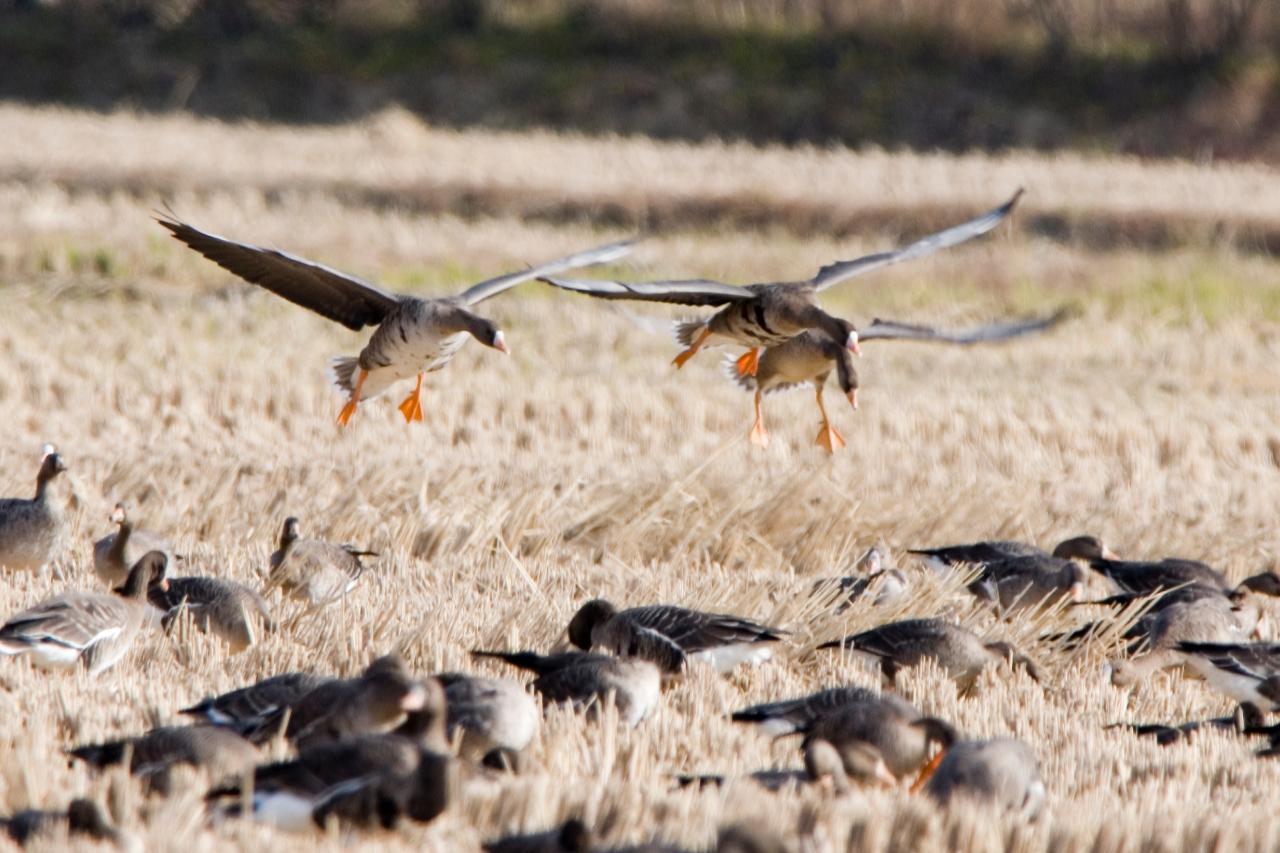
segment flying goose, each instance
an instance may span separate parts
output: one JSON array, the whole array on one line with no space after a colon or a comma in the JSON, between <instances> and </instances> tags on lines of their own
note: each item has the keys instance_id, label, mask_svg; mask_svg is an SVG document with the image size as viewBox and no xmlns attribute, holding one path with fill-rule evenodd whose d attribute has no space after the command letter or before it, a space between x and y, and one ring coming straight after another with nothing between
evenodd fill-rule
<instances>
[{"instance_id":1,"label":"flying goose","mask_svg":"<svg viewBox=\"0 0 1280 853\"><path fill-rule=\"evenodd\" d=\"M701 611L670 605L650 605L619 610L605 599L594 599L584 604L571 619L567 630L571 643L582 650L601 648L614 653L624 653L637 632L654 632L666 638L690 658L707 662L720 673L726 673L742 663L758 664L772 658L775 643L781 640L786 632L737 616Z\"/></svg>"},{"instance_id":2,"label":"flying goose","mask_svg":"<svg viewBox=\"0 0 1280 853\"><path fill-rule=\"evenodd\" d=\"M445 753L445 695L439 682L429 679L418 686L422 700L396 730L381 734L361 734L302 747L295 759L259 766L252 773L252 806L254 819L294 831L324 825L331 816L351 823L392 825L402 812L417 820L429 820L443 810L448 788L449 761ZM242 794L239 779L212 789L207 798L214 803L232 801L225 813L234 813Z\"/></svg>"},{"instance_id":3,"label":"flying goose","mask_svg":"<svg viewBox=\"0 0 1280 853\"><path fill-rule=\"evenodd\" d=\"M66 544L67 526L64 516L66 499L57 487L58 479L66 470L65 464L52 445L45 445L40 468L37 475L35 496L31 499L19 498L0 498L0 567L16 570L38 571L59 557Z\"/></svg>"},{"instance_id":4,"label":"flying goose","mask_svg":"<svg viewBox=\"0 0 1280 853\"><path fill-rule=\"evenodd\" d=\"M130 568L142 555L151 551L159 551L167 557L167 566L172 566L177 558L170 541L161 535L149 530L135 528L134 523L129 517L127 505L120 501L114 509L110 520L118 526L117 531L103 537L95 542L93 548L94 571L103 581L113 586L119 585L127 576Z\"/></svg>"},{"instance_id":5,"label":"flying goose","mask_svg":"<svg viewBox=\"0 0 1280 853\"><path fill-rule=\"evenodd\" d=\"M883 700L850 704L816 718L804 731L803 748L817 740L827 741L843 755L849 744L861 743L877 751L892 774L899 778L922 771L926 774L931 766L930 749L937 744L944 753L958 738L955 730L943 720L922 716L906 702Z\"/></svg>"},{"instance_id":6,"label":"flying goose","mask_svg":"<svg viewBox=\"0 0 1280 853\"><path fill-rule=\"evenodd\" d=\"M376 659L357 677L323 682L293 702L256 718L250 718L232 726L254 743L264 743L282 731L287 739L301 747L360 734L383 732L398 726L408 713L421 709L427 697L422 684L412 677L398 655L388 655Z\"/></svg>"},{"instance_id":7,"label":"flying goose","mask_svg":"<svg viewBox=\"0 0 1280 853\"><path fill-rule=\"evenodd\" d=\"M1046 794L1037 759L1029 746L1023 741L1011 738L999 738L985 741L961 741L950 746L924 786L924 791L944 806L955 800L990 804L1007 811L1033 819L1042 809Z\"/></svg>"},{"instance_id":8,"label":"flying goose","mask_svg":"<svg viewBox=\"0 0 1280 853\"><path fill-rule=\"evenodd\" d=\"M376 552L359 549L350 544L336 545L319 539L302 537L299 533L299 520L295 517L289 517L284 522L277 550L271 554L266 592L279 587L286 595L313 605L330 604L351 591L364 571L362 556L378 556Z\"/></svg>"},{"instance_id":9,"label":"flying goose","mask_svg":"<svg viewBox=\"0 0 1280 853\"><path fill-rule=\"evenodd\" d=\"M1019 190L1007 203L968 222L928 236L902 248L826 265L807 281L736 285L707 280L632 282L562 278L547 274L538 279L561 289L579 292L600 298L650 301L722 308L708 319L677 324L677 340L686 347L673 361L679 368L704 346L719 342L739 344L751 348L737 362L739 373L754 374L758 368L760 348L779 345L808 329L818 330L851 352L858 353L859 333L851 323L826 313L816 302L817 294L843 281L901 261L918 258L989 232L1011 212L1023 190Z\"/></svg>"},{"instance_id":10,"label":"flying goose","mask_svg":"<svg viewBox=\"0 0 1280 853\"><path fill-rule=\"evenodd\" d=\"M838 648L868 654L877 660L887 685L893 687L899 669L915 666L927 659L932 659L954 680L962 693L971 692L984 668L990 664L1002 661L1024 668L1033 681L1041 681L1042 675L1037 665L1006 642L984 640L968 629L940 618L922 618L897 621L819 645L819 649Z\"/></svg>"},{"instance_id":11,"label":"flying goose","mask_svg":"<svg viewBox=\"0 0 1280 853\"><path fill-rule=\"evenodd\" d=\"M500 763L523 751L537 733L541 721L540 709L536 701L523 686L513 681L456 673L441 673L434 677L443 685L446 699L448 733L450 738L460 738L460 753L465 758L478 761L490 756L490 763Z\"/></svg>"},{"instance_id":12,"label":"flying goose","mask_svg":"<svg viewBox=\"0 0 1280 853\"><path fill-rule=\"evenodd\" d=\"M239 583L211 577L191 577L169 578L167 590L154 585L147 595L151 604L164 613L163 624L166 629L183 610L190 613L195 624L200 630L213 633L229 644L233 653L241 652L257 641L263 631L272 629L273 625L265 600L258 593Z\"/></svg>"},{"instance_id":13,"label":"flying goose","mask_svg":"<svg viewBox=\"0 0 1280 853\"><path fill-rule=\"evenodd\" d=\"M407 422L423 419L421 392L425 373L444 369L469 335L485 345L504 353L509 352L503 333L492 322L468 309L519 284L544 275L619 259L629 252L634 241L612 243L560 258L542 265L483 281L454 296L430 299L391 293L369 282L282 251L241 243L213 235L171 218L157 218L160 225L169 230L174 237L229 272L356 332L369 325L377 327L358 357L337 357L331 362L335 384L349 396L337 420L346 426L360 401L381 394L396 382L417 376L416 388L399 406Z\"/></svg>"},{"instance_id":14,"label":"flying goose","mask_svg":"<svg viewBox=\"0 0 1280 853\"><path fill-rule=\"evenodd\" d=\"M1260 724L1260 714L1280 709L1280 643L1216 643L1183 641L1177 644L1177 650L1185 654L1189 665L1211 686L1238 702L1245 711L1246 723Z\"/></svg>"},{"instance_id":15,"label":"flying goose","mask_svg":"<svg viewBox=\"0 0 1280 853\"><path fill-rule=\"evenodd\" d=\"M731 721L758 725L765 733L778 737L806 730L820 717L841 709L848 705L884 701L899 704L904 713L915 713L914 708L894 694L882 695L877 691L859 686L850 686L825 689L801 698L777 701L754 705L732 713Z\"/></svg>"},{"instance_id":16,"label":"flying goose","mask_svg":"<svg viewBox=\"0 0 1280 853\"><path fill-rule=\"evenodd\" d=\"M85 836L96 841L104 841L123 848L134 849L135 845L119 830L111 826L102 810L93 800L78 798L71 801L66 811L24 810L7 817L0 817L0 826L12 841L21 846L36 841L57 841L59 833L65 833L69 840L74 840L75 836Z\"/></svg>"},{"instance_id":17,"label":"flying goose","mask_svg":"<svg viewBox=\"0 0 1280 853\"><path fill-rule=\"evenodd\" d=\"M1088 561L1099 559L1115 559L1115 554L1096 536L1077 536L1062 541L1049 553L1034 545L1016 541L994 540L924 549L911 549L907 552L922 557L936 568L943 569L959 564L966 564L975 566L1022 557L1051 557Z\"/></svg>"},{"instance_id":18,"label":"flying goose","mask_svg":"<svg viewBox=\"0 0 1280 853\"><path fill-rule=\"evenodd\" d=\"M318 687L338 680L331 677L299 672L292 672L269 677L254 684L213 697L209 697L192 706L183 709L179 712L215 725L236 727L247 726L292 707Z\"/></svg>"},{"instance_id":19,"label":"flying goose","mask_svg":"<svg viewBox=\"0 0 1280 853\"><path fill-rule=\"evenodd\" d=\"M888 769L879 751L864 743L854 742L844 743L840 749L826 740L816 739L807 743L803 749L804 765L803 770L763 770L753 772L747 777L767 790L774 791L805 784L830 784L836 793L843 794L852 790L851 782L857 784L878 783L887 787L897 786L897 779ZM681 785L722 785L728 780L724 775L714 774L678 776Z\"/></svg>"},{"instance_id":20,"label":"flying goose","mask_svg":"<svg viewBox=\"0 0 1280 853\"><path fill-rule=\"evenodd\" d=\"M28 609L14 615L0 628L0 654L11 655L30 654L37 665L43 668L71 667L82 660L91 675L96 675L114 665L128 650L148 619L147 589L152 584L164 584L165 558L161 552L149 552L136 563L119 595L83 592L64 593L45 600Z\"/></svg>"},{"instance_id":21,"label":"flying goose","mask_svg":"<svg viewBox=\"0 0 1280 853\"><path fill-rule=\"evenodd\" d=\"M168 773L173 766L184 765L204 769L217 778L236 775L255 766L261 757L257 747L230 729L209 725L156 727L141 735L95 744L83 745L69 750L68 754L97 768L104 768L120 764L128 757L130 773L148 781L154 789L164 792L168 787Z\"/></svg>"},{"instance_id":22,"label":"flying goose","mask_svg":"<svg viewBox=\"0 0 1280 853\"><path fill-rule=\"evenodd\" d=\"M727 375L745 390L754 392L755 419L749 434L750 441L760 447L768 447L769 437L763 421L762 395L810 384L814 387L822 424L814 443L830 452L845 446L845 440L831 424L823 399L825 385L832 372L836 373L838 385L853 409L857 409L858 378L849 349L824 331L807 330L782 343L770 346L759 356L755 373L738 370L738 362L729 357L724 362ZM1066 318L1068 312L1060 311L1048 317L991 324L960 331L941 330L927 326L877 319L857 332L859 342L878 340L912 340L966 345L1007 340L1049 329Z\"/></svg>"},{"instance_id":23,"label":"flying goose","mask_svg":"<svg viewBox=\"0 0 1280 853\"><path fill-rule=\"evenodd\" d=\"M1126 561L1104 558L1090 559L1090 566L1113 582L1124 593L1143 595L1189 585L1196 585L1219 591L1228 596L1255 593L1271 596L1280 596L1280 575L1269 569L1245 579L1238 585L1231 585L1222 573L1201 561L1169 557L1159 561Z\"/></svg>"},{"instance_id":24,"label":"flying goose","mask_svg":"<svg viewBox=\"0 0 1280 853\"><path fill-rule=\"evenodd\" d=\"M611 695L621 720L631 726L637 725L649 715L658 702L662 681L659 666L641 657L617 657L586 652L571 652L549 655L540 655L531 651L516 652L472 651L476 657L497 659L537 674L532 686L548 703L567 703L576 708L586 708L593 712Z\"/></svg>"}]
</instances>

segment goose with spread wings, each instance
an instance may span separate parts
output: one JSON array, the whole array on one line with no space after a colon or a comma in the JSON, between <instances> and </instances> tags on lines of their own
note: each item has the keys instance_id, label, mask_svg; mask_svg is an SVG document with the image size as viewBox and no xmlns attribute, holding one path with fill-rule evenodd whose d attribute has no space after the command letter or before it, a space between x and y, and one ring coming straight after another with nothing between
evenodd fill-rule
<instances>
[{"instance_id":1,"label":"goose with spread wings","mask_svg":"<svg viewBox=\"0 0 1280 853\"><path fill-rule=\"evenodd\" d=\"M564 278L545 273L538 279L556 287L601 298L661 302L721 308L708 319L677 323L676 338L686 348L674 358L674 364L680 368L705 345L717 343L736 343L750 348L737 362L738 371L745 375L756 374L761 348L779 345L810 328L822 331L857 355L860 334L849 321L829 315L815 302L818 294L843 281L903 261L918 258L967 241L990 231L1009 215L1023 192L1020 188L1008 202L974 219L923 238L905 247L826 265L807 281L737 285L702 279L637 282Z\"/></svg>"},{"instance_id":2,"label":"goose with spread wings","mask_svg":"<svg viewBox=\"0 0 1280 853\"><path fill-rule=\"evenodd\" d=\"M809 382L814 386L822 423L815 442L829 453L845 446L845 440L831 424L823 399L824 387L832 372L836 372L838 384L853 408L857 408L858 379L849 350L840 342L820 331L808 330L780 345L768 347L758 359L755 375L742 372L732 358L726 359L726 373L744 390L755 391L755 419L749 434L751 442L762 448L768 446L769 438L762 416L762 396L770 392L799 387ZM861 340L912 340L965 345L1006 340L1047 330L1067 318L1070 313L1063 309L1052 316L991 324L961 330L942 330L927 326L877 319L859 332Z\"/></svg>"},{"instance_id":3,"label":"goose with spread wings","mask_svg":"<svg viewBox=\"0 0 1280 853\"><path fill-rule=\"evenodd\" d=\"M490 320L472 312L470 308L523 282L569 269L612 261L627 255L634 242L630 240L603 245L537 266L483 281L452 297L424 298L392 293L360 278L278 250L243 243L207 233L172 217L156 218L177 239L231 273L357 332L368 325L377 327L358 357L335 357L331 364L334 384L349 397L337 419L346 426L360 401L379 395L395 383L416 376L417 385L399 407L407 422L423 419L421 393L424 374L445 368L469 335L485 345L508 354L503 332Z\"/></svg>"}]
</instances>

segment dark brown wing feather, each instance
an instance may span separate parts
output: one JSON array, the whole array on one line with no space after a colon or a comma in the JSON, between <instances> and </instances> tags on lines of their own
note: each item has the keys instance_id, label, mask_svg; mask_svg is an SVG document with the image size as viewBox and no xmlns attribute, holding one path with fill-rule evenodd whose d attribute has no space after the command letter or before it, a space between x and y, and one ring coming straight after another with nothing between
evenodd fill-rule
<instances>
[{"instance_id":1,"label":"dark brown wing feather","mask_svg":"<svg viewBox=\"0 0 1280 853\"><path fill-rule=\"evenodd\" d=\"M590 279L576 279L542 276L539 280L559 288L607 299L620 299L670 303L697 306L719 306L732 302L753 299L757 293L745 287L708 280L697 280L630 282Z\"/></svg>"},{"instance_id":2,"label":"dark brown wing feather","mask_svg":"<svg viewBox=\"0 0 1280 853\"><path fill-rule=\"evenodd\" d=\"M711 613L668 605L653 605L625 610L622 614L637 624L667 636L689 654L734 644L777 641L783 637L783 631L732 615Z\"/></svg>"},{"instance_id":3,"label":"dark brown wing feather","mask_svg":"<svg viewBox=\"0 0 1280 853\"><path fill-rule=\"evenodd\" d=\"M354 330L379 324L399 303L399 298L366 281L310 261L280 251L237 242L201 231L183 222L166 218L156 220L179 240L218 265L245 280L265 288L294 303Z\"/></svg>"},{"instance_id":4,"label":"dark brown wing feather","mask_svg":"<svg viewBox=\"0 0 1280 853\"><path fill-rule=\"evenodd\" d=\"M1045 317L990 324L957 330L943 330L928 326L876 319L869 325L858 330L859 341L882 339L929 341L964 345L1002 341L1047 330L1067 319L1071 312L1063 309Z\"/></svg>"}]
</instances>

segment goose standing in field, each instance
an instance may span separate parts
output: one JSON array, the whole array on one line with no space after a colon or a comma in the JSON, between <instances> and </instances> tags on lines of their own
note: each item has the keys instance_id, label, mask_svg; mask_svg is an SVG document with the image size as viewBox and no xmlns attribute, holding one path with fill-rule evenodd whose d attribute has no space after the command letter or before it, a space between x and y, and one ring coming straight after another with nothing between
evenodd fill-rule
<instances>
[{"instance_id":1,"label":"goose standing in field","mask_svg":"<svg viewBox=\"0 0 1280 853\"><path fill-rule=\"evenodd\" d=\"M57 595L10 617L0 629L0 654L9 655L29 654L37 665L43 668L66 668L82 661L93 676L111 667L123 657L146 624L152 609L147 601L148 586L164 583L165 555L150 551L135 564L119 594L73 592Z\"/></svg>"},{"instance_id":2,"label":"goose standing in field","mask_svg":"<svg viewBox=\"0 0 1280 853\"><path fill-rule=\"evenodd\" d=\"M541 716L538 704L523 686L513 681L454 673L444 673L434 676L445 688L448 734L450 738L460 737L460 755L474 762L487 759L490 764L509 763L529 745L540 727Z\"/></svg>"},{"instance_id":3,"label":"goose standing in field","mask_svg":"<svg viewBox=\"0 0 1280 853\"><path fill-rule=\"evenodd\" d=\"M12 841L23 847L33 841L57 842L60 834L65 834L68 841L75 842L77 836L84 836L95 841L104 841L125 849L141 849L130 838L110 824L102 810L93 800L78 798L70 802L67 811L24 810L7 817L0 817L0 828Z\"/></svg>"},{"instance_id":4,"label":"goose standing in field","mask_svg":"<svg viewBox=\"0 0 1280 853\"><path fill-rule=\"evenodd\" d=\"M1236 603L1217 591L1192 586L1176 590L1173 600L1160 602L1140 618L1124 636L1130 641L1131 658L1109 662L1112 684L1122 687L1129 686L1158 671L1183 665L1187 660L1178 647L1182 642L1245 643L1257 626L1260 614L1256 607ZM1081 630L1097 630L1096 626L1090 625ZM1195 590L1198 595L1185 595Z\"/></svg>"},{"instance_id":5,"label":"goose standing in field","mask_svg":"<svg viewBox=\"0 0 1280 853\"><path fill-rule=\"evenodd\" d=\"M962 224L928 236L902 248L826 265L811 279L798 282L767 283L742 286L707 280L632 282L562 278L547 274L538 279L559 288L607 299L636 300L722 308L707 320L677 323L677 340L686 348L673 361L680 368L704 346L720 342L738 344L751 348L737 362L738 373L753 375L757 370L761 348L779 345L808 329L819 330L839 345L857 354L860 334L851 323L826 313L816 302L817 295L836 284L898 262L918 258L972 239L993 229L1011 212L1023 190L1019 190L1007 203L983 215Z\"/></svg>"},{"instance_id":6,"label":"goose standing in field","mask_svg":"<svg viewBox=\"0 0 1280 853\"><path fill-rule=\"evenodd\" d=\"M1232 585L1221 572L1201 561L1170 557L1159 561L1126 561L1109 558L1090 559L1090 566L1111 581L1124 593L1144 595L1190 585L1200 586L1217 591L1228 596L1256 593L1275 597L1280 595L1280 577L1274 570L1267 570L1244 579L1239 585Z\"/></svg>"},{"instance_id":7,"label":"goose standing in field","mask_svg":"<svg viewBox=\"0 0 1280 853\"><path fill-rule=\"evenodd\" d=\"M218 726L244 726L292 707L318 687L339 680L331 677L301 672L290 672L269 677L254 684L206 699L179 712Z\"/></svg>"},{"instance_id":8,"label":"goose standing in field","mask_svg":"<svg viewBox=\"0 0 1280 853\"><path fill-rule=\"evenodd\" d=\"M755 419L749 434L750 441L760 447L767 447L769 440L762 413L762 399L765 394L813 384L822 425L814 442L829 452L845 446L845 440L831 424L823 399L824 388L832 372L836 373L838 386L853 408L857 409L858 378L849 349L824 331L809 330L801 333L780 344L770 346L760 355L755 372L742 372L732 357L725 361L726 374L745 390L754 392ZM857 332L859 342L877 340L915 340L964 345L1002 341L1047 330L1061 322L1068 316L1065 310L1047 317L991 324L960 331L947 331L925 326L878 319Z\"/></svg>"},{"instance_id":9,"label":"goose standing in field","mask_svg":"<svg viewBox=\"0 0 1280 853\"><path fill-rule=\"evenodd\" d=\"M619 610L605 599L595 599L583 605L573 617L567 629L570 640L576 647L588 651L596 647L620 654L628 647L637 632L655 632L673 643L688 657L707 662L720 673L726 673L742 663L759 664L771 658L776 644L787 632L736 616L701 611L670 605L652 605Z\"/></svg>"},{"instance_id":10,"label":"goose standing in field","mask_svg":"<svg viewBox=\"0 0 1280 853\"><path fill-rule=\"evenodd\" d=\"M332 603L351 591L364 571L361 557L378 555L373 551L359 549L350 544L336 545L319 539L302 537L299 533L299 520L295 517L289 517L284 522L277 550L272 553L266 591L278 588L291 597L317 606Z\"/></svg>"},{"instance_id":11,"label":"goose standing in field","mask_svg":"<svg viewBox=\"0 0 1280 853\"><path fill-rule=\"evenodd\" d=\"M530 651L514 652L472 651L476 657L497 659L537 674L532 686L548 703L569 703L573 708L587 708L593 712L611 695L620 718L626 725L635 726L645 719L657 704L661 693L662 677L659 667L648 660L637 657L617 657L586 652L572 652L550 655L540 655Z\"/></svg>"},{"instance_id":12,"label":"goose standing in field","mask_svg":"<svg viewBox=\"0 0 1280 853\"><path fill-rule=\"evenodd\" d=\"M954 729L943 720L923 716L905 701L883 700L850 704L819 717L803 731L804 737L802 748L820 740L831 744L843 755L849 744L860 743L876 750L883 759L889 771L898 779L923 770L926 774L931 765L930 750L936 744L940 749L939 756L959 738Z\"/></svg>"},{"instance_id":13,"label":"goose standing in field","mask_svg":"<svg viewBox=\"0 0 1280 853\"><path fill-rule=\"evenodd\" d=\"M994 605L997 611L1003 613L1020 610L1052 607L1065 600L1077 602L1082 601L1090 576L1088 569L1071 559L1037 556L1023 556L985 563L979 574L966 588L977 598Z\"/></svg>"},{"instance_id":14,"label":"goose standing in field","mask_svg":"<svg viewBox=\"0 0 1280 853\"><path fill-rule=\"evenodd\" d=\"M166 630L183 610L191 614L194 624L202 631L211 632L229 644L233 653L238 653L256 642L261 633L274 627L265 600L258 593L239 583L216 578L194 577L169 578L167 590L155 585L147 592L150 603L164 614L162 623Z\"/></svg>"},{"instance_id":15,"label":"goose standing in field","mask_svg":"<svg viewBox=\"0 0 1280 853\"><path fill-rule=\"evenodd\" d=\"M757 725L766 733L778 737L807 730L818 718L850 705L883 701L899 703L904 713L914 713L914 709L899 697L893 694L882 695L877 691L859 686L849 686L826 689L797 699L783 700L754 705L735 712L731 715L732 721Z\"/></svg>"},{"instance_id":16,"label":"goose standing in field","mask_svg":"<svg viewBox=\"0 0 1280 853\"><path fill-rule=\"evenodd\" d=\"M346 426L360 401L381 394L395 383L416 376L416 388L399 406L407 422L423 419L421 393L424 374L445 368L469 335L483 344L504 353L509 352L504 336L494 323L468 309L523 282L569 269L617 260L629 252L633 241L613 243L567 256L535 267L483 281L455 296L429 299L388 292L369 282L284 252L241 243L207 233L172 218L158 218L158 222L180 241L229 272L356 332L369 325L377 327L358 357L336 357L332 363L335 385L349 396L337 420Z\"/></svg>"},{"instance_id":17,"label":"goose standing in field","mask_svg":"<svg viewBox=\"0 0 1280 853\"><path fill-rule=\"evenodd\" d=\"M376 659L357 677L323 682L290 704L277 707L273 712L233 725L235 729L255 743L265 743L282 730L287 739L298 745L314 744L360 734L386 731L399 725L407 714L421 709L427 697L422 684L414 679L398 656L388 655Z\"/></svg>"},{"instance_id":18,"label":"goose standing in field","mask_svg":"<svg viewBox=\"0 0 1280 853\"><path fill-rule=\"evenodd\" d=\"M66 466L52 445L45 445L40 468L37 475L35 496L31 499L17 498L0 499L0 567L16 570L37 571L56 560L66 547L67 527L65 517L66 497L57 486L60 480L65 483Z\"/></svg>"},{"instance_id":19,"label":"goose standing in field","mask_svg":"<svg viewBox=\"0 0 1280 853\"><path fill-rule=\"evenodd\" d=\"M122 764L128 756L130 773L147 781L154 790L167 791L168 775L171 768L181 765L204 769L216 778L235 776L255 766L261 757L257 747L230 729L209 725L155 728L141 735L94 744L83 745L69 750L68 754L99 769Z\"/></svg>"},{"instance_id":20,"label":"goose standing in field","mask_svg":"<svg viewBox=\"0 0 1280 853\"><path fill-rule=\"evenodd\" d=\"M409 713L396 730L381 734L363 734L303 747L295 759L259 766L253 772L252 803L254 819L292 830L324 826L329 816L359 824L393 824L402 812L417 820L430 820L442 811L447 801L451 763L446 753L444 692L439 683L430 679L418 686L422 696L419 706ZM238 780L212 789L207 796L211 802L230 801L232 810L240 805L241 785Z\"/></svg>"},{"instance_id":21,"label":"goose standing in field","mask_svg":"<svg viewBox=\"0 0 1280 853\"><path fill-rule=\"evenodd\" d=\"M863 574L823 578L816 581L811 585L810 596L833 607L836 614L843 613L854 603L868 597L876 607L889 605L901 600L906 593L909 585L906 575L896 567L884 565L885 556L879 547L872 547L859 559L854 568Z\"/></svg>"},{"instance_id":22,"label":"goose standing in field","mask_svg":"<svg viewBox=\"0 0 1280 853\"><path fill-rule=\"evenodd\" d=\"M181 559L174 552L172 544L166 537L149 530L136 528L133 521L129 517L127 504L121 502L116 504L110 520L118 526L116 532L109 534L94 542L93 551L94 570L98 577L112 586L122 583L127 576L130 568L142 555L157 550L165 555L168 567L172 567L176 559Z\"/></svg>"},{"instance_id":23,"label":"goose standing in field","mask_svg":"<svg viewBox=\"0 0 1280 853\"><path fill-rule=\"evenodd\" d=\"M919 556L936 569L943 570L961 564L976 566L1023 557L1053 557L1061 559L1076 559L1087 562L1099 559L1114 559L1115 555L1098 537L1087 535L1069 538L1058 543L1051 554L1032 544L1007 540L991 540L965 544L922 549L911 549L907 552Z\"/></svg>"},{"instance_id":24,"label":"goose standing in field","mask_svg":"<svg viewBox=\"0 0 1280 853\"><path fill-rule=\"evenodd\" d=\"M887 787L896 787L897 779L888 769L883 757L877 750L863 743L849 742L839 749L828 741L818 739L810 742L803 748L804 770L765 770L752 772L748 778L767 790L776 791L788 787L813 783L829 783L838 794L848 793L854 784L878 783ZM689 776L679 776L681 786L695 784L700 787L725 784L728 778L719 774L704 774Z\"/></svg>"},{"instance_id":25,"label":"goose standing in field","mask_svg":"<svg viewBox=\"0 0 1280 853\"><path fill-rule=\"evenodd\" d=\"M1039 813L1045 800L1046 790L1035 755L1027 744L1020 740L1009 738L998 738L984 741L964 741L951 745L924 786L924 791L944 806L954 799L987 803L1033 820Z\"/></svg>"},{"instance_id":26,"label":"goose standing in field","mask_svg":"<svg viewBox=\"0 0 1280 853\"><path fill-rule=\"evenodd\" d=\"M893 687L899 669L916 666L927 659L934 660L956 683L962 694L971 692L983 670L989 665L1001 661L1024 668L1032 679L1039 682L1042 676L1037 664L1005 642L984 640L966 628L939 618L923 618L897 621L819 645L819 649L836 648L867 654L877 659L887 685Z\"/></svg>"}]
</instances>

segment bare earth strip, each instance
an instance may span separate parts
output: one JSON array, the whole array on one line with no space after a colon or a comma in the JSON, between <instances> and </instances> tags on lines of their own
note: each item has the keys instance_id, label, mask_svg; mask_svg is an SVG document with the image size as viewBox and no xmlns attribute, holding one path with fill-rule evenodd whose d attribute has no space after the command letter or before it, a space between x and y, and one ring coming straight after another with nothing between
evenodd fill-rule
<instances>
[{"instance_id":1,"label":"bare earth strip","mask_svg":"<svg viewBox=\"0 0 1280 853\"><path fill-rule=\"evenodd\" d=\"M797 631L779 662L723 679L696 668L635 731L552 712L522 776L473 782L439 822L367 839L385 849L472 850L482 839L583 814L617 844L655 837L706 846L720 824L763 817L818 850L997 850L1276 849L1274 801L1280 770L1230 733L1209 732L1166 749L1104 725L1120 720L1179 722L1227 713L1230 704L1197 683L1162 677L1130 692L1105 684L1103 644L1071 657L1034 640L1081 617L1058 613L1036 624L1002 624L902 554L906 547L999 535L1050 542L1089 531L1125 554L1205 557L1239 580L1280 557L1280 326L1244 303L1215 318L1127 302L1104 308L1094 277L1163 274L1176 283L1207 262L1241 285L1274 281L1275 265L1261 257L1092 253L1008 235L882 278L893 286L869 284L841 297L860 321L884 309L926 311L904 319L974 320L1009 307L1021 280L1083 287L1085 316L1040 339L973 351L870 342L860 363L862 409L831 408L850 447L831 459L812 446L817 414L809 393L771 397L766 408L775 443L764 453L746 443L751 400L724 381L714 352L674 372L666 312L621 310L531 286L485 306L508 332L510 360L472 344L428 383L426 424L405 427L390 398L365 404L346 433L331 423L339 402L322 377L326 357L358 348L360 338L227 277L166 239L147 217L165 180L175 182L174 205L197 222L415 287L441 289L623 232L618 228L445 215L351 203L322 189L331 180L393 189L402 179L522 187L550 196L678 195L706 169L706 195L753 192L785 201L813 194L851 209L912 197L969 211L1036 171L1035 205L1125 211L1140 194L1150 209L1224 218L1232 204L1259 221L1280 221L1269 171L1014 158L995 160L775 151L556 138L445 134L414 127L407 143L381 125L321 131L226 126L183 119L91 116L3 107L0 122L26 134L0 133L0 210L11 226L0 234L0 495L27 494L42 441L57 442L79 494L69 582L94 588L88 550L116 499L133 499L148 526L172 533L196 570L258 584L282 517L296 513L314 532L384 553L348 599L235 658L204 634L155 639L96 681L0 660L0 808L57 804L82 791L109 802L152 850L343 849L342 836L294 837L244 823L205 826L200 778L151 803L126 778L66 766L64 747L175 720L175 710L209 693L294 667L350 674L378 653L397 648L419 672L476 668L466 650L483 646L551 647L579 603L598 594L627 604L665 601L747 614ZM1045 691L1020 675L988 674L970 699L928 667L901 676L904 695L973 736L1018 735L1040 756L1050 795L1048 815L1033 825L962 809L944 814L905 791L763 793L746 781L703 791L675 789L672 774L800 766L797 748L733 726L725 714L744 704L877 677L858 663L810 651L817 641L894 618L935 612L1026 644L1052 674ZM664 236L621 273L798 272L882 240L721 230ZM861 550L878 543L903 563L917 594L894 608L822 616L802 596L814 579L845 572ZM54 578L12 575L0 589L0 615L12 612L60 588ZM62 183L74 170L116 188L84 193ZM144 182L141 196L122 188L129 174Z\"/></svg>"}]
</instances>

